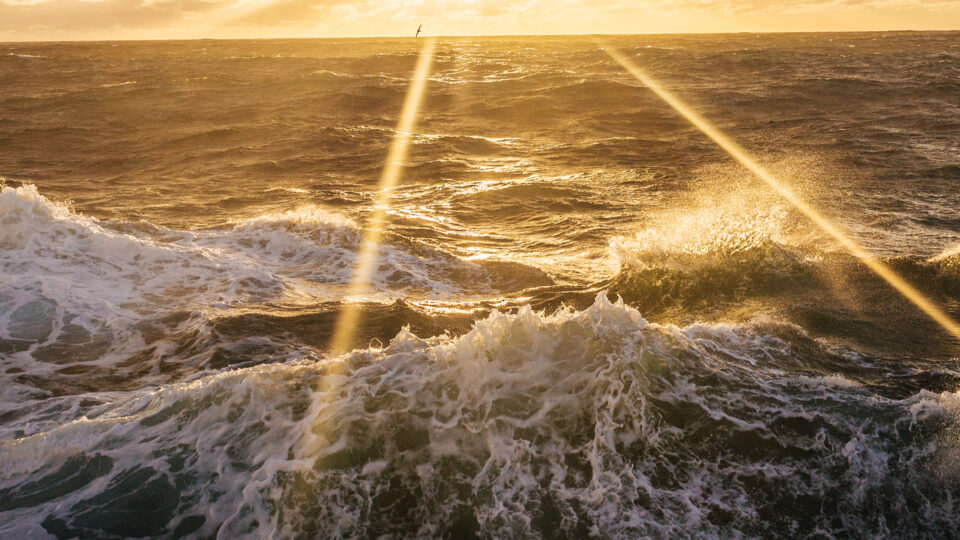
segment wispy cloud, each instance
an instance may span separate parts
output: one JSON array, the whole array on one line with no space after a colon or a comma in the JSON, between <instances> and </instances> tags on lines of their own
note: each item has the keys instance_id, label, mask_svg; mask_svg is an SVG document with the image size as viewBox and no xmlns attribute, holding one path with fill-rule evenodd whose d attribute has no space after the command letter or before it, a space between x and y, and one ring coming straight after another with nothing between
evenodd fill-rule
<instances>
[{"instance_id":1,"label":"wispy cloud","mask_svg":"<svg viewBox=\"0 0 960 540\"><path fill-rule=\"evenodd\" d=\"M432 29L452 33L537 33L634 32L736 30L759 30L767 20L774 31L789 28L792 16L800 16L805 30L817 26L816 15L830 21L831 29L845 24L856 30L869 21L879 28L960 27L960 0L643 0L639 1L563 0L0 0L0 39L42 39L88 37L215 37L231 35L309 35L326 36L403 34L413 22L429 21ZM870 17L838 21L835 17L858 12Z\"/></svg>"}]
</instances>

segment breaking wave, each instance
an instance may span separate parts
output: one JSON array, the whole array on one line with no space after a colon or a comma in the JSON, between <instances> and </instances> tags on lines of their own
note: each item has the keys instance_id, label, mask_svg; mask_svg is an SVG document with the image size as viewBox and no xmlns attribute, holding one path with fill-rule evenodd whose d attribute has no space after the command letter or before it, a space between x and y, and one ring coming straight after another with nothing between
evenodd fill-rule
<instances>
[{"instance_id":1,"label":"breaking wave","mask_svg":"<svg viewBox=\"0 0 960 540\"><path fill-rule=\"evenodd\" d=\"M873 289L888 291L888 287L857 260L841 251L821 248L788 225L792 217L784 209L775 206L746 211L709 210L681 216L629 236L614 237L610 242L610 251L618 270L610 286L627 300L648 312L663 313L670 310L702 308L704 303L710 303L804 294L809 298L829 295L836 285L832 283L841 274L862 286L864 292ZM960 297L960 253L956 247L930 258L900 256L885 259L886 263L913 283L934 296Z\"/></svg>"},{"instance_id":2,"label":"breaking wave","mask_svg":"<svg viewBox=\"0 0 960 540\"><path fill-rule=\"evenodd\" d=\"M710 211L683 216L665 224L645 229L629 237L617 237L611 240L610 249L619 268L613 287L628 299L650 309L658 309L672 305L689 306L699 302L769 294L810 284L815 278L811 266L817 260L817 256L792 243L782 226L788 212L778 207L747 212Z\"/></svg>"},{"instance_id":3,"label":"breaking wave","mask_svg":"<svg viewBox=\"0 0 960 540\"><path fill-rule=\"evenodd\" d=\"M25 417L5 423L0 445L0 534L18 536L54 535L345 536L357 535L538 537L594 535L629 538L640 536L869 535L957 535L954 448L947 439L960 411L960 395L923 391L899 400L874 392L870 380L883 374L861 356L827 350L792 330L790 341L744 326L698 325L682 328L649 324L637 311L601 294L589 309L544 315L525 308L514 314L493 313L463 336L421 339L404 330L386 348L361 351L336 359L313 358L222 373L153 389L46 400ZM797 362L808 355L819 362Z\"/></svg>"},{"instance_id":4,"label":"breaking wave","mask_svg":"<svg viewBox=\"0 0 960 540\"><path fill-rule=\"evenodd\" d=\"M0 248L5 253L0 265L0 352L9 353L17 375L47 376L64 364L90 363L115 371L125 366L141 374L160 371L165 357L210 345L211 319L269 305L319 305L340 303L352 276L355 258L363 233L352 221L323 207L309 206L263 215L213 230L173 230L144 223L102 221L74 213L66 205L49 201L32 186L4 187L0 193ZM504 262L473 263L399 238L381 246L379 267L372 277L368 301L384 303L407 297L431 299L489 295L550 281L544 273Z\"/></svg>"}]
</instances>

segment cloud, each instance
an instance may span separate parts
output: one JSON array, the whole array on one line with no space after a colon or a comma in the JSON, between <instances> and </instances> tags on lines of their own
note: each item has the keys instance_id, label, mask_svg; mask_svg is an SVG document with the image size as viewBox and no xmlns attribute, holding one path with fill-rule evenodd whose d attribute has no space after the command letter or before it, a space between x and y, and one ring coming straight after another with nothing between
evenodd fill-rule
<instances>
[{"instance_id":1,"label":"cloud","mask_svg":"<svg viewBox=\"0 0 960 540\"><path fill-rule=\"evenodd\" d=\"M849 12L898 12L907 14L920 24L931 19L960 29L960 0L576 0L0 0L0 38L27 39L38 36L43 38L108 37L164 36L217 37L227 35L281 35L285 32L302 35L372 35L397 33L395 29L408 27L413 21L430 21L430 28L452 29L451 33L486 33L490 27L505 33L546 33L623 31L635 27L639 31L658 31L658 23L650 22L651 13L673 21L682 31L685 18L698 24L696 32L709 27L709 17L716 15L726 20L724 29L735 28L738 20L762 21L764 17L778 17L788 25L790 15L822 15L826 17Z\"/></svg>"},{"instance_id":2,"label":"cloud","mask_svg":"<svg viewBox=\"0 0 960 540\"><path fill-rule=\"evenodd\" d=\"M46 29L70 33L94 30L107 30L119 28L158 28L182 21L194 15L208 11L221 5L217 0L163 0L155 1L133 0L109 0L95 1L73 0L49 0L30 4L0 2L0 31L11 32L20 29Z\"/></svg>"}]
</instances>

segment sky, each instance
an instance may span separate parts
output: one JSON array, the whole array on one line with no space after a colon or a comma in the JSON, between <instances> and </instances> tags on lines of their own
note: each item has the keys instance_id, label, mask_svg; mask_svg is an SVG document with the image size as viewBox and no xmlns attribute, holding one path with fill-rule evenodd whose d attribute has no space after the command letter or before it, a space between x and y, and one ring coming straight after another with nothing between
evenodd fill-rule
<instances>
[{"instance_id":1,"label":"sky","mask_svg":"<svg viewBox=\"0 0 960 540\"><path fill-rule=\"evenodd\" d=\"M411 35L422 22L427 35L571 34L606 33L615 34L733 32L897 30L960 30L960 0L518 0L0 0L0 41L278 37L359 37Z\"/></svg>"}]
</instances>

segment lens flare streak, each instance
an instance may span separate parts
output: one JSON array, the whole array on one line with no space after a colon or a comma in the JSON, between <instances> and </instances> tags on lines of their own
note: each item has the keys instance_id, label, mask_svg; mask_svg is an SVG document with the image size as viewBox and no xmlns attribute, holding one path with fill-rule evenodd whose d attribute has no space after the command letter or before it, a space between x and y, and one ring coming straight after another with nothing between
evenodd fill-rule
<instances>
[{"instance_id":1,"label":"lens flare streak","mask_svg":"<svg viewBox=\"0 0 960 540\"><path fill-rule=\"evenodd\" d=\"M429 38L424 40L402 108L394 137L379 183L374 210L369 219L361 246L358 253L353 277L345 301L356 300L368 290L370 279L376 267L380 243L388 221L387 215L392 191L400 180L411 137L415 128L420 108L426 89L433 62L436 38ZM331 353L345 352L351 345L360 314L360 304L353 302L346 304L337 321L329 349Z\"/></svg>"},{"instance_id":2,"label":"lens flare streak","mask_svg":"<svg viewBox=\"0 0 960 540\"><path fill-rule=\"evenodd\" d=\"M930 300L890 268L869 253L829 219L799 196L767 170L746 150L648 75L621 52L604 45L602 49L624 68L731 156L763 181L795 207L824 232L830 236L852 255L857 258L911 302L956 338L960 340L960 326Z\"/></svg>"}]
</instances>

